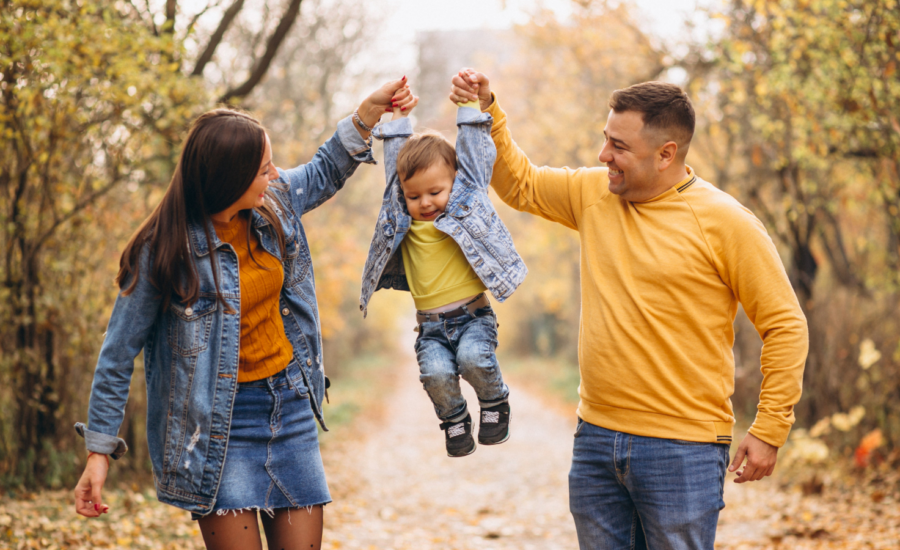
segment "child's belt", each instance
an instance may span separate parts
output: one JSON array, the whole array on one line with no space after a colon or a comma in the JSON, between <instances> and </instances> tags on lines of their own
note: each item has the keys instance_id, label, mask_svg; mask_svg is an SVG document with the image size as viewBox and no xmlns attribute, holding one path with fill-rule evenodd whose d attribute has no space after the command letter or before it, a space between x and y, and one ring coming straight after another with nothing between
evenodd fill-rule
<instances>
[{"instance_id":1,"label":"child's belt","mask_svg":"<svg viewBox=\"0 0 900 550\"><path fill-rule=\"evenodd\" d=\"M465 304L449 311L437 313L425 313L418 310L416 314L417 323L420 324L427 321L434 321L450 319L458 317L468 313L474 317L477 317L476 310L486 307L490 305L489 299L485 293L481 293L473 299Z\"/></svg>"}]
</instances>

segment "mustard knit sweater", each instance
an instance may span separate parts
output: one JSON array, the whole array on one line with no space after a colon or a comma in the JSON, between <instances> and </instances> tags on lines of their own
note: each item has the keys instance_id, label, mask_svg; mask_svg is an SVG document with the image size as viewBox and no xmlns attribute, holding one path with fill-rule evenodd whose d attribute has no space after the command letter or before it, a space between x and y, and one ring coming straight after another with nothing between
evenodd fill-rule
<instances>
[{"instance_id":1,"label":"mustard knit sweater","mask_svg":"<svg viewBox=\"0 0 900 550\"><path fill-rule=\"evenodd\" d=\"M764 341L761 359L763 378L757 416L749 432L778 448L784 444L794 420L793 407L799 399L808 343L807 324L775 247L761 222L735 199L692 174L689 179L646 202L628 202L609 192L607 168L560 169L534 166L512 140L506 116L496 100L488 110L494 119L492 133L498 152L491 184L502 200L517 210L533 213L578 231L581 243L580 263L582 306L578 351L580 376L578 415L587 422L616 431L642 436L703 442L731 442L734 417L730 398L734 390L733 321L740 303Z\"/></svg>"},{"instance_id":2,"label":"mustard knit sweater","mask_svg":"<svg viewBox=\"0 0 900 550\"><path fill-rule=\"evenodd\" d=\"M287 366L292 356L292 347L285 333L279 306L279 300L284 278L283 266L279 260L264 250L254 235L248 243L248 216L242 211L228 223L213 221L217 236L222 241L231 244L237 255L239 263L241 317L240 322L240 344L238 382L242 383L263 379L279 372ZM252 259L248 245L252 243L253 253Z\"/></svg>"}]
</instances>

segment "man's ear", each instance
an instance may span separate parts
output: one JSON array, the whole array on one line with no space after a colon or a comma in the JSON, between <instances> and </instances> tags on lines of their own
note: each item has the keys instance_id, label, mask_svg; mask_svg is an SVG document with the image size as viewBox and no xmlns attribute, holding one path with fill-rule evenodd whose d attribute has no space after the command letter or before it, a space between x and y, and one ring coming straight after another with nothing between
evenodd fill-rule
<instances>
[{"instance_id":1,"label":"man's ear","mask_svg":"<svg viewBox=\"0 0 900 550\"><path fill-rule=\"evenodd\" d=\"M664 171L673 163L676 158L678 151L678 146L676 142L672 141L668 141L658 150L657 154L659 163L658 167L659 171Z\"/></svg>"}]
</instances>

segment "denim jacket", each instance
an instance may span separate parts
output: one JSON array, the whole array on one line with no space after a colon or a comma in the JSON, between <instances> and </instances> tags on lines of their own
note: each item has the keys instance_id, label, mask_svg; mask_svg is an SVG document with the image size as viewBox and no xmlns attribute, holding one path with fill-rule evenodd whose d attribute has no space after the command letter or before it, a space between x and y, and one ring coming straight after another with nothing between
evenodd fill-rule
<instances>
[{"instance_id":1,"label":"denim jacket","mask_svg":"<svg viewBox=\"0 0 900 550\"><path fill-rule=\"evenodd\" d=\"M166 312L159 313L159 294L143 275L130 295L118 294L94 374L87 424L77 423L75 428L85 439L88 450L119 458L128 450L124 441L116 436L122 421L136 356L143 350L147 393L147 440L159 500L202 515L213 509L224 462L237 383L240 336L240 294L238 261L233 247L218 240L211 221L208 226L216 258L221 295L236 313L228 314L217 300L208 245L201 225L190 223L188 238L200 284L200 298L190 306L174 301ZM301 367L297 385L308 388L315 417L326 430L321 409L325 387L320 326L310 252L300 216L321 204L341 189L360 162L373 162L370 150L348 117L339 123L337 132L323 145L309 163L290 170L279 170L281 185L272 186L278 200L278 216L287 244L283 258L273 228L254 210L250 223L263 248L283 262L284 283L279 299L285 332L293 347L293 358ZM140 257L140 274L147 274L152 260L147 248Z\"/></svg>"},{"instance_id":2,"label":"denim jacket","mask_svg":"<svg viewBox=\"0 0 900 550\"><path fill-rule=\"evenodd\" d=\"M454 239L479 278L498 301L504 302L522 282L527 274L527 268L515 249L509 232L498 216L487 192L496 158L496 149L490 135L492 116L469 107L459 107L457 115L458 135L456 145L458 169L446 208L434 221L434 226ZM365 317L369 300L375 291L384 288L410 291L399 247L411 225L411 218L406 207L396 166L398 153L412 133L412 125L407 117L375 127L373 136L384 141L386 188L363 274L360 308Z\"/></svg>"}]
</instances>

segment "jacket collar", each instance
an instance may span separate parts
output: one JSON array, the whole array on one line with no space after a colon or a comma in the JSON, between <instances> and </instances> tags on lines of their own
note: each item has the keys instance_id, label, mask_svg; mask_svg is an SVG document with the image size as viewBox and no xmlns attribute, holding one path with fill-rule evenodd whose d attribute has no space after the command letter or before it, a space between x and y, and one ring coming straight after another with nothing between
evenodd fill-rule
<instances>
[{"instance_id":1,"label":"jacket collar","mask_svg":"<svg viewBox=\"0 0 900 550\"><path fill-rule=\"evenodd\" d=\"M188 241L191 248L197 257L202 257L209 254L209 249L205 234L201 223L194 220L188 220ZM260 228L269 225L269 222L254 209L251 212L251 225L258 232ZM217 251L223 244L216 234L214 226L211 220L207 218L206 225L214 247Z\"/></svg>"}]
</instances>

